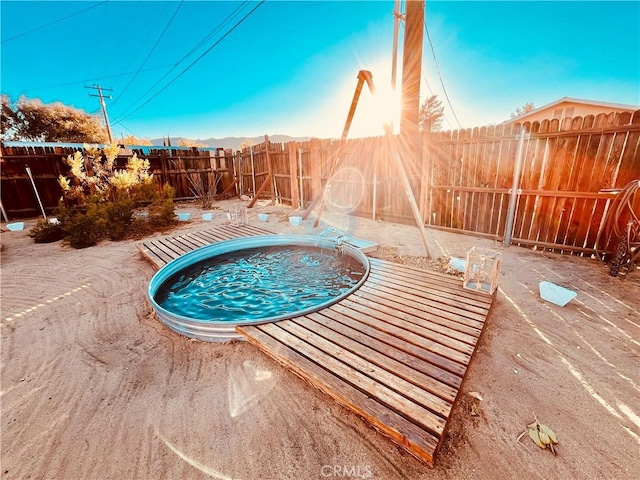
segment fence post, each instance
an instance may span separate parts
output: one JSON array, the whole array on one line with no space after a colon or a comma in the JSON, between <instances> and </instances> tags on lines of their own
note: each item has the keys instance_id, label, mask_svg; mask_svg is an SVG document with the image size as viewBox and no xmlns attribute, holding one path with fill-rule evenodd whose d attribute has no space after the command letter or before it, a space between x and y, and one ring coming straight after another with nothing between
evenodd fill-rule
<instances>
[{"instance_id":1,"label":"fence post","mask_svg":"<svg viewBox=\"0 0 640 480\"><path fill-rule=\"evenodd\" d=\"M518 137L518 141L512 187L510 190L510 196L506 226L504 240L504 244L509 247L511 240L515 214L517 198L520 193L519 185L524 153L524 143L527 136L525 127L521 126L520 132Z\"/></svg>"},{"instance_id":2,"label":"fence post","mask_svg":"<svg viewBox=\"0 0 640 480\"><path fill-rule=\"evenodd\" d=\"M431 136L432 120L428 118L425 122L424 129L422 135L421 170L420 171L421 175L420 180L420 201L419 206L422 216L423 222L429 224L431 223L429 209L430 185L431 181L430 172L430 164L429 160L428 149L431 143Z\"/></svg>"},{"instance_id":3,"label":"fence post","mask_svg":"<svg viewBox=\"0 0 640 480\"><path fill-rule=\"evenodd\" d=\"M271 180L271 200L273 204L275 204L276 196L275 198L276 190L275 178L273 175L273 171L270 153L270 143L268 135L264 135L264 139L266 159L267 166L269 179Z\"/></svg>"},{"instance_id":4,"label":"fence post","mask_svg":"<svg viewBox=\"0 0 640 480\"><path fill-rule=\"evenodd\" d=\"M292 208L297 208L299 200L298 185L297 165L298 143L294 141L287 143L287 147L289 159L289 172L290 178L291 200Z\"/></svg>"}]
</instances>

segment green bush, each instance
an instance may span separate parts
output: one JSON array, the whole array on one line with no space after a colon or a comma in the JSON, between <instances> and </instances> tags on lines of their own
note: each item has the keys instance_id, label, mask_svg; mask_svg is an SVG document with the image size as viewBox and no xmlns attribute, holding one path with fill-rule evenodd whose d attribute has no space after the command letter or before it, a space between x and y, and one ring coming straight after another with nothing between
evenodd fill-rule
<instances>
[{"instance_id":1,"label":"green bush","mask_svg":"<svg viewBox=\"0 0 640 480\"><path fill-rule=\"evenodd\" d=\"M104 209L106 216L106 233L111 240L118 241L127 237L131 225L134 208L134 204L132 200L128 198L122 198L114 201L105 203L100 207Z\"/></svg>"},{"instance_id":2,"label":"green bush","mask_svg":"<svg viewBox=\"0 0 640 480\"><path fill-rule=\"evenodd\" d=\"M105 235L106 217L106 213L99 203L94 200L86 206L86 208L75 206L68 208L62 205L60 209L59 221L60 221L64 235L64 239L68 244L74 248L84 248L92 246L98 243Z\"/></svg>"},{"instance_id":3,"label":"green bush","mask_svg":"<svg viewBox=\"0 0 640 480\"><path fill-rule=\"evenodd\" d=\"M35 243L49 243L58 241L63 239L64 234L60 223L51 223L47 221L39 220L29 233L30 237L34 239Z\"/></svg>"},{"instance_id":4,"label":"green bush","mask_svg":"<svg viewBox=\"0 0 640 480\"><path fill-rule=\"evenodd\" d=\"M173 198L174 190L167 183L159 193L156 188L150 189L146 186L129 196L120 195L111 200L105 199L103 195L96 194L85 198L84 205L75 205L68 207L61 201L58 216L60 223L58 227L65 241L75 248L85 248L94 245L105 238L117 241L129 238L138 238L172 226L176 223ZM134 218L135 203L148 204L148 217Z\"/></svg>"},{"instance_id":5,"label":"green bush","mask_svg":"<svg viewBox=\"0 0 640 480\"><path fill-rule=\"evenodd\" d=\"M173 200L175 191L169 184L165 184L160 195L158 197L155 202L148 206L149 214L148 220L153 227L162 228L174 225L176 223L175 216L175 206Z\"/></svg>"}]
</instances>

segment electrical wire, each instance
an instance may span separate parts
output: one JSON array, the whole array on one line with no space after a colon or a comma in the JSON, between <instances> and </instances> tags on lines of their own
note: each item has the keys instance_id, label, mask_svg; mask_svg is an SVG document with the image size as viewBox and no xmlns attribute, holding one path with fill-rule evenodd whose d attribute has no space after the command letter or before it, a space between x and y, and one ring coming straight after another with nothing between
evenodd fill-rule
<instances>
[{"instance_id":1,"label":"electrical wire","mask_svg":"<svg viewBox=\"0 0 640 480\"><path fill-rule=\"evenodd\" d=\"M214 48L219 44L252 14L267 0L261 0L260 2L225 33L212 45L195 60L168 83L151 97L129 114L113 123L115 124L119 123L128 118L150 102L155 98L191 68Z\"/></svg>"},{"instance_id":2,"label":"electrical wire","mask_svg":"<svg viewBox=\"0 0 640 480\"><path fill-rule=\"evenodd\" d=\"M215 27L196 45L179 60L170 67L172 68L168 71L145 92L138 97L140 98L123 111L119 116L114 119L114 123L117 123L119 119L125 116L147 95L157 86L176 68L194 52L201 46L206 43L207 40L219 31L228 23L250 2L245 1L233 11L221 22Z\"/></svg>"},{"instance_id":3,"label":"electrical wire","mask_svg":"<svg viewBox=\"0 0 640 480\"><path fill-rule=\"evenodd\" d=\"M454 110L447 92L439 67L438 63L436 58L435 51L427 26L426 19L426 10L423 24L431 50L436 70L438 76L443 89L444 94L446 98L452 113L460 129L463 128Z\"/></svg>"},{"instance_id":4,"label":"electrical wire","mask_svg":"<svg viewBox=\"0 0 640 480\"><path fill-rule=\"evenodd\" d=\"M43 25L37 27L22 33L18 34L6 39L2 40L0 44L6 43L20 37L24 36L60 22L79 14L94 8L102 4L107 3L108 0L103 1L95 4L75 12Z\"/></svg>"},{"instance_id":5,"label":"electrical wire","mask_svg":"<svg viewBox=\"0 0 640 480\"><path fill-rule=\"evenodd\" d=\"M127 73L122 73L87 79L81 81L77 81L69 82L41 87L29 88L24 88L22 92L36 91L50 89L79 84L84 84L103 80L132 75L135 72L125 72ZM161 66L155 67L151 67L140 71L142 72L146 72L172 67L173 63Z\"/></svg>"},{"instance_id":6,"label":"electrical wire","mask_svg":"<svg viewBox=\"0 0 640 480\"><path fill-rule=\"evenodd\" d=\"M135 80L148 60L155 50L161 40L174 20L176 16L181 8L185 0L181 0L181 1L153 46L134 75L129 81L119 94L119 96L111 103L111 107L118 102L118 101L124 94Z\"/></svg>"}]
</instances>

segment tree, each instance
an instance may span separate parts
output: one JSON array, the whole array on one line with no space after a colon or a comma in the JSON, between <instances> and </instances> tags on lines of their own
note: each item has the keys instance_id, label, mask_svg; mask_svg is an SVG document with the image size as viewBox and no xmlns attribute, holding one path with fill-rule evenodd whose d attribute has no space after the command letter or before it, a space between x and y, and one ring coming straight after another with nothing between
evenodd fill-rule
<instances>
[{"instance_id":1,"label":"tree","mask_svg":"<svg viewBox=\"0 0 640 480\"><path fill-rule=\"evenodd\" d=\"M7 94L2 94L1 99L0 135L0 139L5 140L9 140L13 138L13 132L17 121L16 114L12 107L10 98Z\"/></svg>"},{"instance_id":2,"label":"tree","mask_svg":"<svg viewBox=\"0 0 640 480\"><path fill-rule=\"evenodd\" d=\"M512 113L511 112L510 118L516 118L521 116L534 110L535 108L533 103L531 102L527 102L529 103L525 103L522 107L515 108L517 109Z\"/></svg>"},{"instance_id":3,"label":"tree","mask_svg":"<svg viewBox=\"0 0 640 480\"><path fill-rule=\"evenodd\" d=\"M255 144L252 139L246 138L240 143L240 144L237 149L238 150L242 150L249 147L254 146Z\"/></svg>"},{"instance_id":4,"label":"tree","mask_svg":"<svg viewBox=\"0 0 640 480\"><path fill-rule=\"evenodd\" d=\"M62 142L83 143L104 143L108 140L106 131L99 116L91 115L82 110L56 102L49 104L44 104L40 99L30 99L23 96L14 105L8 96L2 95L2 136L4 140L16 140Z\"/></svg>"},{"instance_id":5,"label":"tree","mask_svg":"<svg viewBox=\"0 0 640 480\"><path fill-rule=\"evenodd\" d=\"M182 147L196 147L198 148L202 147L206 147L206 145L202 143L199 143L195 140L190 139L186 138L182 138L184 139L179 140L178 145Z\"/></svg>"},{"instance_id":6,"label":"tree","mask_svg":"<svg viewBox=\"0 0 640 480\"><path fill-rule=\"evenodd\" d=\"M431 127L430 131L436 132L441 130L444 116L444 107L441 101L437 99L437 95L434 95L427 98L420 107L419 114L419 127L420 131L423 131L429 121L431 123Z\"/></svg>"},{"instance_id":7,"label":"tree","mask_svg":"<svg viewBox=\"0 0 640 480\"><path fill-rule=\"evenodd\" d=\"M122 138L122 142L124 145L145 146L151 146L152 144L150 140L151 139L146 139L138 137L134 135L129 135Z\"/></svg>"}]
</instances>

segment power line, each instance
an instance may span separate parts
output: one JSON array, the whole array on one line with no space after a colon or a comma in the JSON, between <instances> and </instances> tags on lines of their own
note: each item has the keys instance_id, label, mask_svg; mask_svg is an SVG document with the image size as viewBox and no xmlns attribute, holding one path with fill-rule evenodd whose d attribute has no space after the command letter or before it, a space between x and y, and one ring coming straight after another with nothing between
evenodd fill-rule
<instances>
[{"instance_id":1,"label":"power line","mask_svg":"<svg viewBox=\"0 0 640 480\"><path fill-rule=\"evenodd\" d=\"M131 75L136 72L125 72L127 73L122 73L99 77L92 78L79 81L75 81L41 87L29 88L25 88L22 90L26 92L30 91L34 91L50 89L79 84L84 84L98 81L108 79ZM157 70L174 66L169 64L164 66L151 67L140 72L145 72Z\"/></svg>"},{"instance_id":2,"label":"power line","mask_svg":"<svg viewBox=\"0 0 640 480\"><path fill-rule=\"evenodd\" d=\"M435 52L433 45L427 26L426 19L426 14L424 20L424 28L430 45L433 58L436 69L436 71L443 89L444 94L446 98L453 115L460 129L463 128L455 113L444 84L436 57Z\"/></svg>"},{"instance_id":3,"label":"power line","mask_svg":"<svg viewBox=\"0 0 640 480\"><path fill-rule=\"evenodd\" d=\"M120 94L116 100L111 103L112 107L122 97L129 87L137 77L148 60L155 50L157 46L161 40L164 36L169 27L175 18L178 12L182 6L185 0L182 0L174 12L172 16L168 22L153 46L134 75L127 84L122 90Z\"/></svg>"},{"instance_id":4,"label":"power line","mask_svg":"<svg viewBox=\"0 0 640 480\"><path fill-rule=\"evenodd\" d=\"M109 0L105 0L78 11L48 23L19 34L13 36L0 42L2 44L42 29L60 22L79 14L89 10L107 2Z\"/></svg>"},{"instance_id":5,"label":"power line","mask_svg":"<svg viewBox=\"0 0 640 480\"><path fill-rule=\"evenodd\" d=\"M177 62L173 64L171 69L164 74L161 78L144 93L134 103L124 110L120 116L116 118L115 122L117 123L119 119L128 114L129 111L133 108L148 94L158 85L181 63L203 44L212 36L220 30L232 19L236 16L239 11L249 2L245 1L238 7L219 24L213 29L195 46Z\"/></svg>"},{"instance_id":6,"label":"power line","mask_svg":"<svg viewBox=\"0 0 640 480\"><path fill-rule=\"evenodd\" d=\"M191 68L214 48L219 44L263 4L267 0L262 0L251 10L213 44L195 60L181 72L162 88L140 106L126 116L114 123L118 123L126 119L146 105L155 98Z\"/></svg>"}]
</instances>

